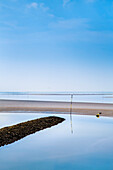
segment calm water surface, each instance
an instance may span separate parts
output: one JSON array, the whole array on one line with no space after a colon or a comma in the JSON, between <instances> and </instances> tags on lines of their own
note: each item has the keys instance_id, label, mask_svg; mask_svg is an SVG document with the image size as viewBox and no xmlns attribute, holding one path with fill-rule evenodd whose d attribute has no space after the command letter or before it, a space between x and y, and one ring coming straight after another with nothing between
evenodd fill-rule
<instances>
[{"instance_id":1,"label":"calm water surface","mask_svg":"<svg viewBox=\"0 0 113 170\"><path fill-rule=\"evenodd\" d=\"M3 170L32 170L30 169L37 170L79 170L112 170L113 168L113 118L102 118L97 119L96 117L90 116L81 116L73 115L73 134L71 133L70 120L69 115L63 115L65 114L59 116L67 119L63 123L28 136L14 143L10 144L6 146L0 147L0 169ZM52 115L50 114L23 113L0 113L0 128L2 127L11 125L37 118Z\"/></svg>"},{"instance_id":2,"label":"calm water surface","mask_svg":"<svg viewBox=\"0 0 113 170\"><path fill-rule=\"evenodd\" d=\"M57 92L59 93L55 92L58 95L52 95L50 94L54 94L55 93L50 93L48 92L49 95L29 95L29 93L25 92L27 93L17 92L19 93L14 92L10 93L4 92L0 92L0 99L9 99L16 100L14 99L19 100L34 100L38 101L36 100L43 101L62 101L66 102L64 101L70 102L71 98L71 96L69 95L61 95L59 94L64 94L66 93ZM113 103L113 92L89 92L91 93L87 92L71 92L71 94L75 94L73 93L80 94L78 95L74 95L73 97L73 101L76 102L89 102L93 103L91 102L98 103ZM92 94L98 94L96 95L90 95ZM40 94L36 92L35 94ZM83 95L79 95L81 94L83 94ZM99 95L102 94L104 95ZM67 93L69 93L68 91ZM87 94L89 95L86 95Z\"/></svg>"}]
</instances>

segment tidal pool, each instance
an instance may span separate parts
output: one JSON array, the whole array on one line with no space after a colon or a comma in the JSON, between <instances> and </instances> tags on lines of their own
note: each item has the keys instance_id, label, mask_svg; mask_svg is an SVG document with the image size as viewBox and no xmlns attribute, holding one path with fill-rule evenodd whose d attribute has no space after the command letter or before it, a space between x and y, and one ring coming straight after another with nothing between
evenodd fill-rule
<instances>
[{"instance_id":1,"label":"tidal pool","mask_svg":"<svg viewBox=\"0 0 113 170\"><path fill-rule=\"evenodd\" d=\"M54 114L55 115L66 119L64 122L53 127L37 132L11 144L0 147L0 169L3 170L32 170L30 169L37 170L102 170L113 170L113 118L100 117L99 119L93 116L81 116L73 115L72 119L72 123L73 133L71 131L70 116L63 114ZM13 125L18 123L42 117L52 116L53 114L31 113L0 113L0 128L7 126Z\"/></svg>"}]
</instances>

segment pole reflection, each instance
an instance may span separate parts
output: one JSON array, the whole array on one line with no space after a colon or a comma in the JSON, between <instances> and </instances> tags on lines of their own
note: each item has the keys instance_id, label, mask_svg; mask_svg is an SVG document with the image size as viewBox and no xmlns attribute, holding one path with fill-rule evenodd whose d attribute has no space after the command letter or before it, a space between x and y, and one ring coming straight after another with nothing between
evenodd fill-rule
<instances>
[{"instance_id":1,"label":"pole reflection","mask_svg":"<svg viewBox=\"0 0 113 170\"><path fill-rule=\"evenodd\" d=\"M72 106L73 94L71 94L71 98L70 111L70 120L71 128L71 132L73 135L73 131L72 120Z\"/></svg>"}]
</instances>

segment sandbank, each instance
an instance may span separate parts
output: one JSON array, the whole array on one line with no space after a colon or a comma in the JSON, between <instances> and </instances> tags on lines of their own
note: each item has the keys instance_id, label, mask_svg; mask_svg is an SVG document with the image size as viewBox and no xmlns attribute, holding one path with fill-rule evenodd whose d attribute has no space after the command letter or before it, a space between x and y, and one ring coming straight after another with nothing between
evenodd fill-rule
<instances>
[{"instance_id":1,"label":"sandbank","mask_svg":"<svg viewBox=\"0 0 113 170\"><path fill-rule=\"evenodd\" d=\"M28 112L37 111L35 112L43 111L47 112L47 111L51 112L68 113L70 112L70 102L66 102L50 101L39 101L21 100L0 100L0 112L8 112L13 111L18 112L30 111ZM72 112L73 114L90 115L96 115L98 112L102 112L102 116L113 117L113 104L103 103L93 103L77 102L73 102L72 105Z\"/></svg>"}]
</instances>

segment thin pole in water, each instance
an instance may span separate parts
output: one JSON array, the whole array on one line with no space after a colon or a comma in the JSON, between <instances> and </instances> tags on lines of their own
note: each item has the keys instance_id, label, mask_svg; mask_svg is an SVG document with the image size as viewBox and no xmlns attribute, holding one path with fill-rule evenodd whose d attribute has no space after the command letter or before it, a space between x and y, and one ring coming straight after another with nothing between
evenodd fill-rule
<instances>
[{"instance_id":1,"label":"thin pole in water","mask_svg":"<svg viewBox=\"0 0 113 170\"><path fill-rule=\"evenodd\" d=\"M70 117L71 129L71 133L73 133L72 122L72 106L73 94L71 94L71 99L70 112Z\"/></svg>"}]
</instances>

